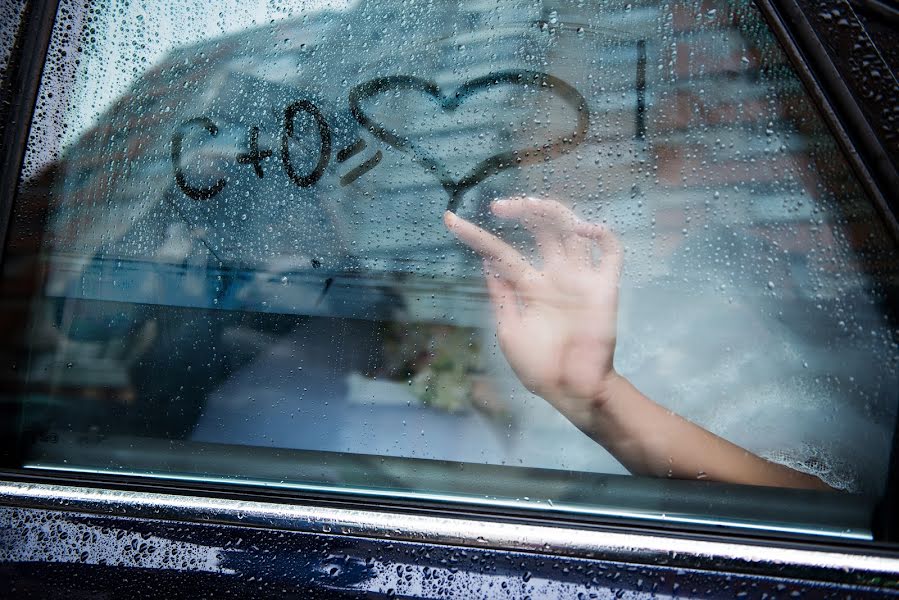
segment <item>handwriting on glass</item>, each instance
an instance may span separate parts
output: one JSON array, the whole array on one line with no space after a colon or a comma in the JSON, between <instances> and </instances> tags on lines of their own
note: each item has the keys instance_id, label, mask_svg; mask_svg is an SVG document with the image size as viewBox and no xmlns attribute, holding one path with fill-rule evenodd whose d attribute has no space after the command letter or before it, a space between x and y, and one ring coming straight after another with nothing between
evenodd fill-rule
<instances>
[{"instance_id":1,"label":"handwriting on glass","mask_svg":"<svg viewBox=\"0 0 899 600\"><path fill-rule=\"evenodd\" d=\"M406 153L436 177L449 197L447 209L455 210L466 192L490 176L505 170L554 158L582 143L586 137L589 126L589 112L586 101L576 89L556 77L540 72L518 70L494 73L468 81L449 94L445 94L434 82L403 75L375 79L356 86L349 93L348 101L351 114L364 129L392 148ZM402 90L417 91L433 97L444 111L453 112L474 93L498 85L526 86L546 91L558 97L576 111L577 123L573 129L536 147L516 149L495 154L481 161L459 180L454 179L442 162L394 131L389 130L363 109L362 103L379 95ZM280 159L288 178L299 187L310 187L319 181L324 174L331 158L332 146L331 128L321 110L308 100L298 100L284 109L281 130ZM227 182L223 177L208 186L196 186L191 184L182 164L182 150L185 130L200 125L210 137L216 137L219 129L209 117L201 116L183 122L172 136L171 153L175 180L179 188L189 197L196 200L210 200L225 188ZM302 113L311 116L317 127L319 140L317 163L308 173L298 173L291 160L289 141L295 138L295 119ZM235 157L239 165L251 165L258 179L264 177L263 161L273 156L273 149L259 147L259 127L252 127L247 134L246 150ZM376 167L383 157L379 149L373 156L340 177L340 186L346 186ZM361 137L336 152L336 161L342 163L364 150L368 144Z\"/></svg>"}]
</instances>

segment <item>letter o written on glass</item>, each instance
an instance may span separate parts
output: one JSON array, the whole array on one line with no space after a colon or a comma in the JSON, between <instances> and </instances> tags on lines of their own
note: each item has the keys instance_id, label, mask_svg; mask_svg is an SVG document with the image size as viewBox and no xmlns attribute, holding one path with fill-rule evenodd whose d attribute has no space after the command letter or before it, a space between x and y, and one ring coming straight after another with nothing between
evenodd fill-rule
<instances>
[{"instance_id":1,"label":"letter o written on glass","mask_svg":"<svg viewBox=\"0 0 899 600\"><path fill-rule=\"evenodd\" d=\"M281 159L286 172L292 181L300 187L308 187L314 184L322 177L330 159L331 147L331 135L330 128L324 116L316 106L307 100L299 100L286 107L284 113L284 124L281 141ZM314 118L318 127L320 138L319 157L316 165L307 175L299 175L291 164L290 158L289 139L294 135L294 120L299 112L306 112Z\"/></svg>"}]
</instances>

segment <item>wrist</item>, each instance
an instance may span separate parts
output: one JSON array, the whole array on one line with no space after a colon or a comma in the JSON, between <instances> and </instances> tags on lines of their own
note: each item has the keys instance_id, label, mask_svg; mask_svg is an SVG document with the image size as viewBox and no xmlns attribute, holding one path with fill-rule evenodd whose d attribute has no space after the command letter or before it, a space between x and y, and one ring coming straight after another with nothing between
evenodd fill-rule
<instances>
[{"instance_id":1,"label":"wrist","mask_svg":"<svg viewBox=\"0 0 899 600\"><path fill-rule=\"evenodd\" d=\"M613 407L626 389L627 380L612 369L592 385L590 390L584 390L580 393L564 392L557 390L553 393L544 394L536 392L545 399L581 430L592 436L599 425L608 419Z\"/></svg>"},{"instance_id":2,"label":"wrist","mask_svg":"<svg viewBox=\"0 0 899 600\"><path fill-rule=\"evenodd\" d=\"M601 417L603 413L607 411L610 405L614 403L614 399L620 396L623 387L628 383L626 378L622 377L613 367L600 381L594 393L589 401L592 410L597 417Z\"/></svg>"}]
</instances>

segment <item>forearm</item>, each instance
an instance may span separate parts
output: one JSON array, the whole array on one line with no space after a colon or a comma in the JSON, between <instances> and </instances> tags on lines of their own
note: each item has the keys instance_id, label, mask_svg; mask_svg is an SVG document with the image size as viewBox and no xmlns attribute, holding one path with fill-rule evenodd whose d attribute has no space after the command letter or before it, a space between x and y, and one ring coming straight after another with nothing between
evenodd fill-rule
<instances>
[{"instance_id":1,"label":"forearm","mask_svg":"<svg viewBox=\"0 0 899 600\"><path fill-rule=\"evenodd\" d=\"M590 409L572 420L578 427L603 446L633 474L684 479L705 479L735 483L798 488L831 489L815 477L766 460L704 429L657 404L637 390L627 379L614 374L609 377L600 394L590 404Z\"/></svg>"}]
</instances>

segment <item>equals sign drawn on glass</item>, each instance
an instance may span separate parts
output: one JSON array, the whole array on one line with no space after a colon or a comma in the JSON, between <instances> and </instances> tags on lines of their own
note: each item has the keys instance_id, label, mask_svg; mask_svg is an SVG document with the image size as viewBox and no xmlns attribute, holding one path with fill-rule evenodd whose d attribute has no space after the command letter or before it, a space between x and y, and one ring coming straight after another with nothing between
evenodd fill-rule
<instances>
[{"instance_id":1,"label":"equals sign drawn on glass","mask_svg":"<svg viewBox=\"0 0 899 600\"><path fill-rule=\"evenodd\" d=\"M339 182L341 186L346 186L365 174L379 164L382 158L382 153L379 149L373 156L349 171L345 175L341 176ZM365 149L367 145L364 139L359 138L350 145L338 151L336 158L339 163L343 163L360 152Z\"/></svg>"}]
</instances>

